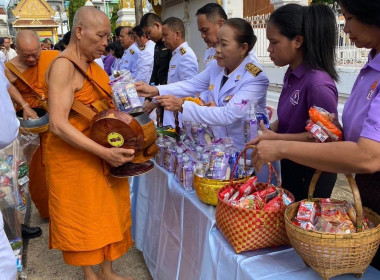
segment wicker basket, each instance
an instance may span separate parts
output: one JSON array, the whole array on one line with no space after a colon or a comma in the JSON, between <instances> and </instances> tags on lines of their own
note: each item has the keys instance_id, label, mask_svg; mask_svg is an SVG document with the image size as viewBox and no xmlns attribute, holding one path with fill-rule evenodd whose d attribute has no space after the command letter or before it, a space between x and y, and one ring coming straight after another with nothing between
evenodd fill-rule
<instances>
[{"instance_id":1,"label":"wicker basket","mask_svg":"<svg viewBox=\"0 0 380 280\"><path fill-rule=\"evenodd\" d=\"M193 184L196 192L200 200L205 203L208 204L216 206L218 201L217 194L219 190L230 182L230 180L225 180L209 179L200 177L195 174L194 173ZM232 182L236 183L243 183L246 181L246 177L241 179L237 179Z\"/></svg>"},{"instance_id":2,"label":"wicker basket","mask_svg":"<svg viewBox=\"0 0 380 280\"><path fill-rule=\"evenodd\" d=\"M307 265L312 267L324 279L328 279L334 276L349 273L354 273L357 277L361 277L375 255L380 243L380 216L371 210L362 206L359 192L355 181L352 175L346 175L354 197L356 213L357 213L357 225L362 225L362 212L376 227L362 232L361 226L357 227L357 232L349 234L336 234L314 231L307 231L292 224L292 220L297 214L299 202L293 204L288 207L285 212L285 224L287 233L291 243L295 250L302 258ZM309 191L309 200L315 201L319 201L320 199L312 197L321 172L317 171L314 175L310 184Z\"/></svg>"}]
</instances>

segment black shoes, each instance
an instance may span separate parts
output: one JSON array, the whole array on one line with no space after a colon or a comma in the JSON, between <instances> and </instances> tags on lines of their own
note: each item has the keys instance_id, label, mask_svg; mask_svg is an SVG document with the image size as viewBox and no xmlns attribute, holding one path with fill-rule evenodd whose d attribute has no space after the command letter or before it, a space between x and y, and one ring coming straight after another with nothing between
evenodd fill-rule
<instances>
[{"instance_id":1,"label":"black shoes","mask_svg":"<svg viewBox=\"0 0 380 280\"><path fill-rule=\"evenodd\" d=\"M23 224L21 224L21 226L22 238L27 239L35 238L41 236L42 232L41 228L39 227L30 227Z\"/></svg>"}]
</instances>

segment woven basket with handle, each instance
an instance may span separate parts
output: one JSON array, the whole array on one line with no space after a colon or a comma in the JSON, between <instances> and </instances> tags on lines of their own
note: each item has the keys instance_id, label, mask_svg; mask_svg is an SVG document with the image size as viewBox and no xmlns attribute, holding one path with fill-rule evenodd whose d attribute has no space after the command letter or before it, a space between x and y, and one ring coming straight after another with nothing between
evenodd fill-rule
<instances>
[{"instance_id":1,"label":"woven basket with handle","mask_svg":"<svg viewBox=\"0 0 380 280\"><path fill-rule=\"evenodd\" d=\"M284 220L284 208L270 211L261 210L247 209L232 205L219 198L219 193L231 186L238 189L239 185L235 183L231 180L229 184L220 189L218 193L218 202L216 210L216 224L218 228L234 249L236 253L263 248L280 246L289 244L285 229ZM278 183L278 188L280 185L280 181L276 172L272 165L268 163L269 167L269 176L268 183L258 183L257 186L261 191L273 185L270 184L271 172L275 173ZM293 194L281 188L281 191L285 192L288 196L294 200ZM240 156L246 153L246 150L254 147L249 145L241 154Z\"/></svg>"},{"instance_id":2,"label":"woven basket with handle","mask_svg":"<svg viewBox=\"0 0 380 280\"><path fill-rule=\"evenodd\" d=\"M294 248L308 266L311 266L324 279L328 279L334 276L349 273L353 273L360 277L362 276L378 249L380 241L380 216L371 210L362 206L360 195L355 181L352 175L346 175L352 191L354 198L357 220L357 232L349 234L337 234L315 231L307 231L292 224L292 220L297 214L299 202L293 204L288 207L285 212L285 220L286 230L291 243ZM310 184L308 196L310 201L320 201L320 198L313 198L315 187L322 171L316 171ZM362 231L362 227L363 213L376 227L365 231Z\"/></svg>"}]
</instances>

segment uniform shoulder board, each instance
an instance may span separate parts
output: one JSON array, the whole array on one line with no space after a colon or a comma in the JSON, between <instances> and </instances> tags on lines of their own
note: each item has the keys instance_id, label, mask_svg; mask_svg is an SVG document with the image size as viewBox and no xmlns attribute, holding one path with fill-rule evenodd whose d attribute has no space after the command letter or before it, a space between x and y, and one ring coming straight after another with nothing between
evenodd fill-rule
<instances>
[{"instance_id":1,"label":"uniform shoulder board","mask_svg":"<svg viewBox=\"0 0 380 280\"><path fill-rule=\"evenodd\" d=\"M183 47L180 48L181 55L184 55L186 53L186 49Z\"/></svg>"},{"instance_id":2,"label":"uniform shoulder board","mask_svg":"<svg viewBox=\"0 0 380 280\"><path fill-rule=\"evenodd\" d=\"M216 59L218 57L215 55L214 54L213 59Z\"/></svg>"},{"instance_id":3,"label":"uniform shoulder board","mask_svg":"<svg viewBox=\"0 0 380 280\"><path fill-rule=\"evenodd\" d=\"M133 55L134 54L134 50L132 49L130 49L130 53Z\"/></svg>"},{"instance_id":4,"label":"uniform shoulder board","mask_svg":"<svg viewBox=\"0 0 380 280\"><path fill-rule=\"evenodd\" d=\"M258 67L252 63L247 63L249 64L246 64L245 68L255 77L260 73L263 71Z\"/></svg>"}]
</instances>

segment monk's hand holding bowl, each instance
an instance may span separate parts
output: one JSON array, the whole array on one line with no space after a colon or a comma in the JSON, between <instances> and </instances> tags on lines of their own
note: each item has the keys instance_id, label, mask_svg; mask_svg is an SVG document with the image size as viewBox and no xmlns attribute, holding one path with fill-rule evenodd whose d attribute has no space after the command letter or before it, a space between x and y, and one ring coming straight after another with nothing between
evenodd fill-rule
<instances>
[{"instance_id":1,"label":"monk's hand holding bowl","mask_svg":"<svg viewBox=\"0 0 380 280\"><path fill-rule=\"evenodd\" d=\"M181 99L176 97L173 95L165 95L163 96L156 96L155 98L160 105L164 107L165 110L174 111L178 111L182 112L182 106L184 102L185 101Z\"/></svg>"},{"instance_id":2,"label":"monk's hand holding bowl","mask_svg":"<svg viewBox=\"0 0 380 280\"><path fill-rule=\"evenodd\" d=\"M134 155L135 151L133 149L115 148L106 148L106 151L104 157L103 155L103 159L109 163L112 167L117 167L122 165L128 162L131 162L134 157Z\"/></svg>"},{"instance_id":3,"label":"monk's hand holding bowl","mask_svg":"<svg viewBox=\"0 0 380 280\"><path fill-rule=\"evenodd\" d=\"M159 95L159 92L156 86L151 86L143 82L140 81L135 83L135 87L139 96L142 97L153 97Z\"/></svg>"},{"instance_id":4,"label":"monk's hand holding bowl","mask_svg":"<svg viewBox=\"0 0 380 280\"><path fill-rule=\"evenodd\" d=\"M144 101L143 110L144 112L149 115L156 107L157 106L154 102L147 100Z\"/></svg>"}]
</instances>

